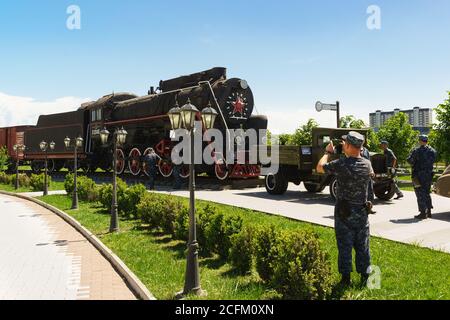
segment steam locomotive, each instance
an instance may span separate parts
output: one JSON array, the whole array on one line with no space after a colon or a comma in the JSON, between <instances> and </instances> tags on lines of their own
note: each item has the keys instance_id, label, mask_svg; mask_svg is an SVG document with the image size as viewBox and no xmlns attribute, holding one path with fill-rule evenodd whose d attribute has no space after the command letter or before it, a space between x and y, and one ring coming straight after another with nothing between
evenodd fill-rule
<instances>
[{"instance_id":1,"label":"steam locomotive","mask_svg":"<svg viewBox=\"0 0 450 320\"><path fill-rule=\"evenodd\" d=\"M170 158L174 144L170 137L171 127L167 112L177 104L182 105L189 100L200 110L209 105L216 109L218 116L214 127L223 132L228 129L267 129L267 116L253 114L254 102L252 91L245 80L237 78L226 79L226 68L219 67L201 72L162 81L157 88L151 87L146 96L139 96L129 93L115 93L106 95L95 101L84 103L76 111L40 116L35 126L0 128L0 145L7 145L12 161L9 168L13 170L17 159L12 146L17 143L26 144L26 150L17 155L21 163L29 163L34 172L38 172L44 168L45 155L38 146L41 141L56 142L55 149L48 153L48 171L57 171L63 168L73 169L73 150L66 150L63 140L67 137L74 139L80 136L84 139L83 149L78 155L81 168L87 172L94 172L98 167L106 171L112 170L112 148L101 145L100 132L104 127L112 132L117 128L124 128L128 133L126 143L117 150L116 173L121 174L127 171L136 176L149 173L142 160L152 147L161 158L158 166L160 174L165 177L170 177L174 169ZM196 166L197 172L215 176L219 179L256 177L260 175L260 167L254 164L241 164L225 159L224 155L217 155L214 165L201 164ZM189 173L186 166L181 167L181 177L187 177ZM247 145L246 153L252 147Z\"/></svg>"}]
</instances>

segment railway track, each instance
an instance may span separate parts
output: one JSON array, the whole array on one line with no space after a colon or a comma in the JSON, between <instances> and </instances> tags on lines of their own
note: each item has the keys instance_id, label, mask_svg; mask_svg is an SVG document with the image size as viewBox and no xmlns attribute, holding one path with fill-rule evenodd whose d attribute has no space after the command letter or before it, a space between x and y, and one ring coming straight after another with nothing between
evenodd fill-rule
<instances>
[{"instance_id":1,"label":"railway track","mask_svg":"<svg viewBox=\"0 0 450 320\"><path fill-rule=\"evenodd\" d=\"M203 190L237 190L249 188L264 187L264 178L235 179L219 180L216 177L196 176L196 189ZM105 183L112 183L112 173L108 172L98 172L86 174L80 171L77 176L87 176L92 179L98 184ZM129 173L125 173L118 176L129 185L141 183L146 184L149 178L145 175L135 176ZM169 189L173 187L174 183L174 177L165 178L158 174L155 181L155 187ZM64 181L65 177L69 172L55 172L49 173L53 181L57 181L59 182ZM182 179L182 188L187 190L189 178ZM19 171L30 176L33 172L31 170Z\"/></svg>"}]
</instances>

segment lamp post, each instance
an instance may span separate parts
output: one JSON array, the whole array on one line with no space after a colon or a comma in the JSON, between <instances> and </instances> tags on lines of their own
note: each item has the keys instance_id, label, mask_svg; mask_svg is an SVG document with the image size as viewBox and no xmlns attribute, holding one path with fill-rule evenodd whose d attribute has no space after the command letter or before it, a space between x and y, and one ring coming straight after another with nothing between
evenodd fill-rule
<instances>
[{"instance_id":1,"label":"lamp post","mask_svg":"<svg viewBox=\"0 0 450 320\"><path fill-rule=\"evenodd\" d=\"M117 159L117 147L125 144L126 138L128 133L123 127L120 129L116 128L113 135L113 165L112 163L113 171L113 189L111 209L110 232L115 232L119 231L118 207L117 198L117 175L116 171ZM106 146L108 143L108 139L110 132L105 128L100 131L100 136L102 145Z\"/></svg>"},{"instance_id":2,"label":"lamp post","mask_svg":"<svg viewBox=\"0 0 450 320\"><path fill-rule=\"evenodd\" d=\"M26 148L26 146L22 144L15 144L13 147L16 157L16 175L15 186L15 190L18 190L19 188L19 162L20 164L19 157L19 153L24 151Z\"/></svg>"},{"instance_id":3,"label":"lamp post","mask_svg":"<svg viewBox=\"0 0 450 320\"><path fill-rule=\"evenodd\" d=\"M46 141L42 141L39 146L40 146L41 151L45 153L45 161L44 180L44 187L43 194L44 196L48 195L48 151L49 149L53 151L55 147L55 142L53 142L53 141L48 144Z\"/></svg>"},{"instance_id":4,"label":"lamp post","mask_svg":"<svg viewBox=\"0 0 450 320\"><path fill-rule=\"evenodd\" d=\"M198 259L198 244L196 234L195 199L195 178L194 135L195 116L199 113L198 109L188 99L187 103L181 108L177 106L169 110L168 114L171 124L173 130L183 128L189 131L190 138L189 189L190 196L189 201L190 206L189 215L189 230L188 249L184 288L182 292L178 293L178 298L190 293L198 295L204 295L205 293L201 288L200 281ZM212 129L217 113L214 109L209 106L203 110L201 115L205 129Z\"/></svg>"},{"instance_id":5,"label":"lamp post","mask_svg":"<svg viewBox=\"0 0 450 320\"><path fill-rule=\"evenodd\" d=\"M73 141L74 155L74 166L73 170L74 176L74 187L72 201L72 205L71 209L78 209L78 203L77 182L77 169L78 171L77 164L77 152L79 147L80 149L83 145L83 138L79 137L75 139L71 139L67 136L64 140L65 148L69 149L71 145L72 140Z\"/></svg>"}]
</instances>

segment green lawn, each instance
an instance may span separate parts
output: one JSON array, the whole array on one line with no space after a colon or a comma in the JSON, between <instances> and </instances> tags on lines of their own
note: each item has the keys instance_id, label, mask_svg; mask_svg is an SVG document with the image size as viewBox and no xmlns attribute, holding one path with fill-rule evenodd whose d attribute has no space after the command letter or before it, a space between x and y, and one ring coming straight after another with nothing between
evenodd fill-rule
<instances>
[{"instance_id":1,"label":"green lawn","mask_svg":"<svg viewBox=\"0 0 450 320\"><path fill-rule=\"evenodd\" d=\"M185 265L185 243L171 240L169 236L163 236L150 232L136 221L120 220L121 233L115 234L108 234L109 214L96 204L80 202L80 209L76 211L70 210L71 199L65 195L41 197L41 199L67 212L95 234L124 261L158 299L173 299L175 293L183 288ZM381 289L373 290L365 289L361 290L356 285L344 291L334 291L333 299L450 299L450 254L371 237L372 263L380 268L382 273ZM261 282L256 273L245 276L236 276L229 265L215 258L200 258L202 288L208 291L207 299L268 299L274 296L266 285ZM273 224L282 229L311 229L320 235L323 247L330 255L335 282L339 280L337 269L337 251L333 229L314 225L237 207L217 205L223 207L229 212L240 212L245 219L244 223L259 224ZM355 273L352 278L356 284L359 279Z\"/></svg>"}]
</instances>

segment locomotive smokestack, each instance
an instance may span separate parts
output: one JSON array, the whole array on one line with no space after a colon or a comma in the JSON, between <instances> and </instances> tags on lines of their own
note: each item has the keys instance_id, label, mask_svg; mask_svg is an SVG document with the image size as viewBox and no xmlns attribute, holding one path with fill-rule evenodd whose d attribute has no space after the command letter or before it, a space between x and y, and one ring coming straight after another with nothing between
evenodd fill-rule
<instances>
[{"instance_id":1,"label":"locomotive smokestack","mask_svg":"<svg viewBox=\"0 0 450 320\"><path fill-rule=\"evenodd\" d=\"M149 91L148 92L149 95L151 95L155 94L155 91L153 86L151 86Z\"/></svg>"}]
</instances>

